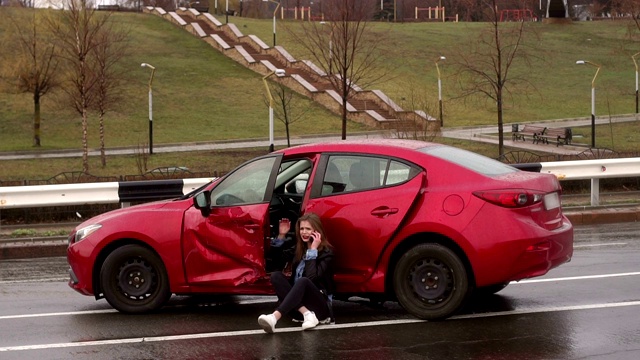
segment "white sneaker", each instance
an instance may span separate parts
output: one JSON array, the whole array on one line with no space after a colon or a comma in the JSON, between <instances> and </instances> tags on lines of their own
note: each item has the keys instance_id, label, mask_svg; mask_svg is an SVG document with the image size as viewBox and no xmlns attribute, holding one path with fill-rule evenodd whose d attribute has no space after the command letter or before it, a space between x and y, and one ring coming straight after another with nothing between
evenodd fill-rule
<instances>
[{"instance_id":1,"label":"white sneaker","mask_svg":"<svg viewBox=\"0 0 640 360\"><path fill-rule=\"evenodd\" d=\"M268 314L270 315L260 315L258 318L258 322L259 324L265 332L270 333L274 333L277 320L273 314Z\"/></svg>"},{"instance_id":2,"label":"white sneaker","mask_svg":"<svg viewBox=\"0 0 640 360\"><path fill-rule=\"evenodd\" d=\"M304 321L302 324L302 329L305 330L313 328L317 326L319 322L314 312L310 311L304 315Z\"/></svg>"}]
</instances>

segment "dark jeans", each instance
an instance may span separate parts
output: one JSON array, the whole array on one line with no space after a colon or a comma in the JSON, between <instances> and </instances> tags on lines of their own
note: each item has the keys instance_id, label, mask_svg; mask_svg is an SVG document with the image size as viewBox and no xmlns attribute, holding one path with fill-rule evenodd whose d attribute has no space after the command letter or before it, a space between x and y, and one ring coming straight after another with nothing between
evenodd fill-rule
<instances>
[{"instance_id":1,"label":"dark jeans","mask_svg":"<svg viewBox=\"0 0 640 360\"><path fill-rule=\"evenodd\" d=\"M309 310L314 312L319 320L323 320L329 318L331 314L325 295L321 292L312 281L304 277L297 280L292 287L285 275L282 272L278 271L271 274L271 281L275 289L280 304L277 310L284 315L293 314L292 311L297 311L301 306L305 306Z\"/></svg>"}]
</instances>

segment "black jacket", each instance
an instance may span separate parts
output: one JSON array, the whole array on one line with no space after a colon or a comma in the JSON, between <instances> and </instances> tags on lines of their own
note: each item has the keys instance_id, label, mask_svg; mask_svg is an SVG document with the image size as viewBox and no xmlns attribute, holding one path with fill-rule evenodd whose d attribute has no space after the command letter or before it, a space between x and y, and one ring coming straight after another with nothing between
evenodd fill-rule
<instances>
[{"instance_id":1,"label":"black jacket","mask_svg":"<svg viewBox=\"0 0 640 360\"><path fill-rule=\"evenodd\" d=\"M333 251L327 247L323 250L318 252L317 259L305 260L305 266L303 276L309 279L322 291L327 295L331 295L335 292L334 271L334 266L333 262L334 256ZM295 272L300 261L295 261L292 266L292 275L289 281L293 284L295 277Z\"/></svg>"}]
</instances>

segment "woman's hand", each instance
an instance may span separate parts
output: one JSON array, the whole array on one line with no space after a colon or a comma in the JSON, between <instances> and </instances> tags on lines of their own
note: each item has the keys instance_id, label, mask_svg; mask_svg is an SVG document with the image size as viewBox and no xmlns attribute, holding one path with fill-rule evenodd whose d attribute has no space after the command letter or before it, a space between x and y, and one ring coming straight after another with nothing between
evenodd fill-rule
<instances>
[{"instance_id":1,"label":"woman's hand","mask_svg":"<svg viewBox=\"0 0 640 360\"><path fill-rule=\"evenodd\" d=\"M311 234L311 236L312 242L310 248L311 249L318 249L318 248L322 241L321 235L319 232L315 231Z\"/></svg>"},{"instance_id":2,"label":"woman's hand","mask_svg":"<svg viewBox=\"0 0 640 360\"><path fill-rule=\"evenodd\" d=\"M284 218L280 220L279 225L279 233L278 238L285 238L291 227L290 219Z\"/></svg>"}]
</instances>

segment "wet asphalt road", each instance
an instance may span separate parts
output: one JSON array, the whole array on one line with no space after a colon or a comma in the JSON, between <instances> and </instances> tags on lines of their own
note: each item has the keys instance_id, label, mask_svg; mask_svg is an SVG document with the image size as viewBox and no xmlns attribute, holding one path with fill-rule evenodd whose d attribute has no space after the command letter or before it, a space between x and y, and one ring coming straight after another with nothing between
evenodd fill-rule
<instances>
[{"instance_id":1,"label":"wet asphalt road","mask_svg":"<svg viewBox=\"0 0 640 360\"><path fill-rule=\"evenodd\" d=\"M408 316L396 303L386 302L382 308L354 302L335 302L336 324L302 332L297 324L286 320L279 322L276 334L268 335L258 328L256 319L259 314L271 311L275 303L273 297L200 298L176 297L159 313L144 315L123 315L112 310L106 302L77 294L66 285L66 259L50 258L0 261L0 359L299 359L613 359L640 359L640 222L576 227L576 241L573 261L553 270L543 277L512 284L497 295L473 299L472 305L457 316L443 322L422 322Z\"/></svg>"}]
</instances>

